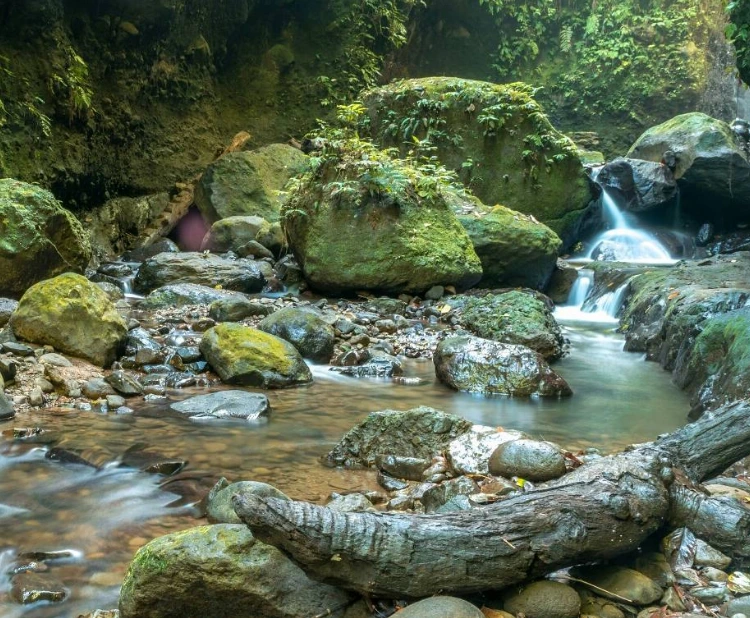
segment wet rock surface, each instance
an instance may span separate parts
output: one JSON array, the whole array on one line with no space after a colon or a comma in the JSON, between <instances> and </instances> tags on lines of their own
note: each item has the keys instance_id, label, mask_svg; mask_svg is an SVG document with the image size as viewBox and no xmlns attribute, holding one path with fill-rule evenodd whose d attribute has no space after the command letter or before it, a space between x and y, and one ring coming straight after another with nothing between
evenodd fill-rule
<instances>
[{"instance_id":1,"label":"wet rock surface","mask_svg":"<svg viewBox=\"0 0 750 618\"><path fill-rule=\"evenodd\" d=\"M264 267L258 262L246 259L228 260L215 255L199 253L162 253L142 263L134 282L136 289L142 293L147 293L166 285L189 283L250 293L262 291L265 283ZM270 272L270 266L266 264L266 272Z\"/></svg>"},{"instance_id":2,"label":"wet rock surface","mask_svg":"<svg viewBox=\"0 0 750 618\"><path fill-rule=\"evenodd\" d=\"M460 417L427 407L420 407L405 411L385 410L371 413L362 423L350 430L326 457L326 462L330 465L337 465L349 467L374 465L377 455L384 454L405 457L413 457L428 461L436 453L443 451L452 440L470 430L472 426L470 422ZM416 443L410 438L414 435L420 435L420 440Z\"/></svg>"},{"instance_id":3,"label":"wet rock surface","mask_svg":"<svg viewBox=\"0 0 750 618\"><path fill-rule=\"evenodd\" d=\"M566 470L565 459L559 447L547 442L525 439L518 439L509 441L499 445L489 458L488 467L490 473L508 478L519 477L533 481L547 481L563 475Z\"/></svg>"},{"instance_id":4,"label":"wet rock surface","mask_svg":"<svg viewBox=\"0 0 750 618\"><path fill-rule=\"evenodd\" d=\"M287 341L261 331L240 325L227 323L218 325L208 330L201 339L200 350L213 369L225 383L268 388L278 388L308 383L313 379L310 371L297 350Z\"/></svg>"},{"instance_id":5,"label":"wet rock surface","mask_svg":"<svg viewBox=\"0 0 750 618\"><path fill-rule=\"evenodd\" d=\"M242 419L248 421L257 421L270 414L270 404L266 395L258 393L250 393L243 391L222 391L204 395L200 395L169 405L171 409L192 419L201 421L217 419Z\"/></svg>"},{"instance_id":6,"label":"wet rock surface","mask_svg":"<svg viewBox=\"0 0 750 618\"><path fill-rule=\"evenodd\" d=\"M289 307L273 313L261 321L258 326L259 330L274 335L291 343L300 353L303 357L319 362L328 362L333 354L335 341L334 328L315 311L308 309Z\"/></svg>"},{"instance_id":7,"label":"wet rock surface","mask_svg":"<svg viewBox=\"0 0 750 618\"><path fill-rule=\"evenodd\" d=\"M159 538L139 550L126 576L120 598L120 614L122 618L165 617L177 615L215 615L218 607L222 615L243 618L266 616L270 618L297 618L303 615L324 613L328 608L346 605L350 597L348 593L312 581L277 549L257 541L244 525L219 524L191 529Z\"/></svg>"},{"instance_id":8,"label":"wet rock surface","mask_svg":"<svg viewBox=\"0 0 750 618\"><path fill-rule=\"evenodd\" d=\"M440 381L457 390L471 392L524 397L534 395L549 397L571 395L572 391L565 381L553 371L539 354L523 346L499 343L477 337L455 336L444 340L436 348L434 359L436 374Z\"/></svg>"}]
</instances>

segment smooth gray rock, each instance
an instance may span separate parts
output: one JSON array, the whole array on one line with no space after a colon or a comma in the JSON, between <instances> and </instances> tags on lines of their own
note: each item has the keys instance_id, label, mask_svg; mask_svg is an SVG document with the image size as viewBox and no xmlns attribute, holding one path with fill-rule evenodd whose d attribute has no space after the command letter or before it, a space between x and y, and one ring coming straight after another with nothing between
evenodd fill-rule
<instances>
[{"instance_id":1,"label":"smooth gray rock","mask_svg":"<svg viewBox=\"0 0 750 618\"><path fill-rule=\"evenodd\" d=\"M188 252L184 253L160 253L142 264L134 281L135 289L141 293L146 293L168 284L190 283L249 293L260 292L266 283L262 263L246 259L228 260L215 255Z\"/></svg>"},{"instance_id":2,"label":"smooth gray rock","mask_svg":"<svg viewBox=\"0 0 750 618\"><path fill-rule=\"evenodd\" d=\"M236 514L232 505L232 496L251 494L266 497L278 498L284 500L290 500L285 494L271 485L265 483L253 481L241 481L229 484L223 477L211 490L208 495L206 509L208 520L211 523L241 524L242 522Z\"/></svg>"},{"instance_id":3,"label":"smooth gray rock","mask_svg":"<svg viewBox=\"0 0 750 618\"><path fill-rule=\"evenodd\" d=\"M581 600L577 592L571 587L561 583L545 580L541 580L528 585L519 591L513 593L505 599L504 608L507 612L516 615L522 614L529 618L576 618L579 614L581 607Z\"/></svg>"},{"instance_id":4,"label":"smooth gray rock","mask_svg":"<svg viewBox=\"0 0 750 618\"><path fill-rule=\"evenodd\" d=\"M516 476L533 481L545 481L560 477L566 472L565 459L559 448L552 443L528 439L519 439L500 444L490 457L488 467L491 474L509 478Z\"/></svg>"},{"instance_id":5,"label":"smooth gray rock","mask_svg":"<svg viewBox=\"0 0 750 618\"><path fill-rule=\"evenodd\" d=\"M484 614L474 605L459 598L443 596L437 596L428 598L409 605L398 612L398 618L484 618Z\"/></svg>"},{"instance_id":6,"label":"smooth gray rock","mask_svg":"<svg viewBox=\"0 0 750 618\"><path fill-rule=\"evenodd\" d=\"M183 401L171 404L169 408L195 420L225 419L232 418L243 419L249 421L257 421L269 414L270 408L268 397L262 394L236 390L229 390L191 397Z\"/></svg>"},{"instance_id":7,"label":"smooth gray rock","mask_svg":"<svg viewBox=\"0 0 750 618\"><path fill-rule=\"evenodd\" d=\"M0 391L0 421L5 421L10 420L15 417L15 410L12 402L8 399L4 393Z\"/></svg>"},{"instance_id":8,"label":"smooth gray rock","mask_svg":"<svg viewBox=\"0 0 750 618\"><path fill-rule=\"evenodd\" d=\"M297 307L288 307L275 312L264 319L258 324L258 329L281 338L291 343L300 353L303 357L320 362L328 362L333 354L335 335L333 327L329 324L313 309Z\"/></svg>"},{"instance_id":9,"label":"smooth gray rock","mask_svg":"<svg viewBox=\"0 0 750 618\"><path fill-rule=\"evenodd\" d=\"M179 307L189 305L208 305L217 301L242 296L240 292L221 289L190 283L184 284L172 284L161 287L151 292L139 305L144 308L151 309L166 307Z\"/></svg>"}]
</instances>

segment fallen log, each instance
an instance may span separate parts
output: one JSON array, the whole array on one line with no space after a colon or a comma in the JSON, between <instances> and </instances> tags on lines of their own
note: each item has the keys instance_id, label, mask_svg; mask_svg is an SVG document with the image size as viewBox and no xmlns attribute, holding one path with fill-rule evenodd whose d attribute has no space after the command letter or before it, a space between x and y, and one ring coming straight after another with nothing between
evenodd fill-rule
<instances>
[{"instance_id":1,"label":"fallen log","mask_svg":"<svg viewBox=\"0 0 750 618\"><path fill-rule=\"evenodd\" d=\"M568 566L612 558L632 551L668 521L711 527L711 519L726 512L713 507L718 499L698 498L692 486L750 454L750 401L734 403L676 431L622 453L592 461L556 481L484 507L438 515L412 515L388 513L342 513L307 503L249 496L234 496L234 509L258 539L281 549L316 579L362 593L394 598L428 596L439 592L459 594L503 588ZM736 504L735 521L744 524L727 532L721 550L730 553L741 547L740 555L747 555L749 519Z\"/></svg>"}]
</instances>

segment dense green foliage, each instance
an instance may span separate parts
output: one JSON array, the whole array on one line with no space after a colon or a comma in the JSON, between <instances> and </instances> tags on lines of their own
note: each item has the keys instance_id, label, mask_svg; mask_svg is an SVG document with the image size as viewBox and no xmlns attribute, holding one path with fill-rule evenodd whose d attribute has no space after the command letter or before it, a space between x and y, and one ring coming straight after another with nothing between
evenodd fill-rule
<instances>
[{"instance_id":1,"label":"dense green foliage","mask_svg":"<svg viewBox=\"0 0 750 618\"><path fill-rule=\"evenodd\" d=\"M694 40L699 39L707 26L705 2L701 0L608 0L590 1L572 0L564 4L557 0L537 0L522 3L505 0L479 0L492 14L499 29L510 34L501 39L493 65L500 79L524 77L525 72L545 62L545 71L556 70L560 83L551 86L553 95L577 112L585 107L597 112L635 114L655 97L677 100L701 86L705 69L705 59L700 57Z\"/></svg>"},{"instance_id":2,"label":"dense green foliage","mask_svg":"<svg viewBox=\"0 0 750 618\"><path fill-rule=\"evenodd\" d=\"M333 13L336 17L329 27L330 31L340 38L343 44L337 78L325 75L317 77L324 94L321 104L327 106L351 100L361 89L375 85L379 78L385 54L404 45L407 40L407 23L411 10L417 6L424 6L425 0L332 0L331 7Z\"/></svg>"},{"instance_id":3,"label":"dense green foliage","mask_svg":"<svg viewBox=\"0 0 750 618\"><path fill-rule=\"evenodd\" d=\"M733 41L737 55L737 66L743 81L750 84L750 1L746 0L733 0L728 3L727 8L731 22L727 27L726 36Z\"/></svg>"}]
</instances>

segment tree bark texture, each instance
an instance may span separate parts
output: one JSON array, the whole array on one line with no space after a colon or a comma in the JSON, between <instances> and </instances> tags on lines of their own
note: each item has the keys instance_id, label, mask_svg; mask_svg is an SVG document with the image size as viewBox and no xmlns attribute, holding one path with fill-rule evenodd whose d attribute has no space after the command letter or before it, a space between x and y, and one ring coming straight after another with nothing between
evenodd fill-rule
<instances>
[{"instance_id":1,"label":"tree bark texture","mask_svg":"<svg viewBox=\"0 0 750 618\"><path fill-rule=\"evenodd\" d=\"M679 430L625 452L595 460L553 482L487 506L447 514L415 515L388 513L341 513L313 504L247 495L234 497L235 511L260 540L280 548L316 579L358 592L395 598L427 596L441 592L458 594L503 588L571 565L610 558L632 551L667 522L690 526L698 536L710 527L712 545L717 525L725 530L718 548L731 555L750 556L750 516L738 502L706 497L691 486L750 454L750 401L734 403ZM718 524L716 518L730 517L727 524Z\"/></svg>"}]
</instances>

